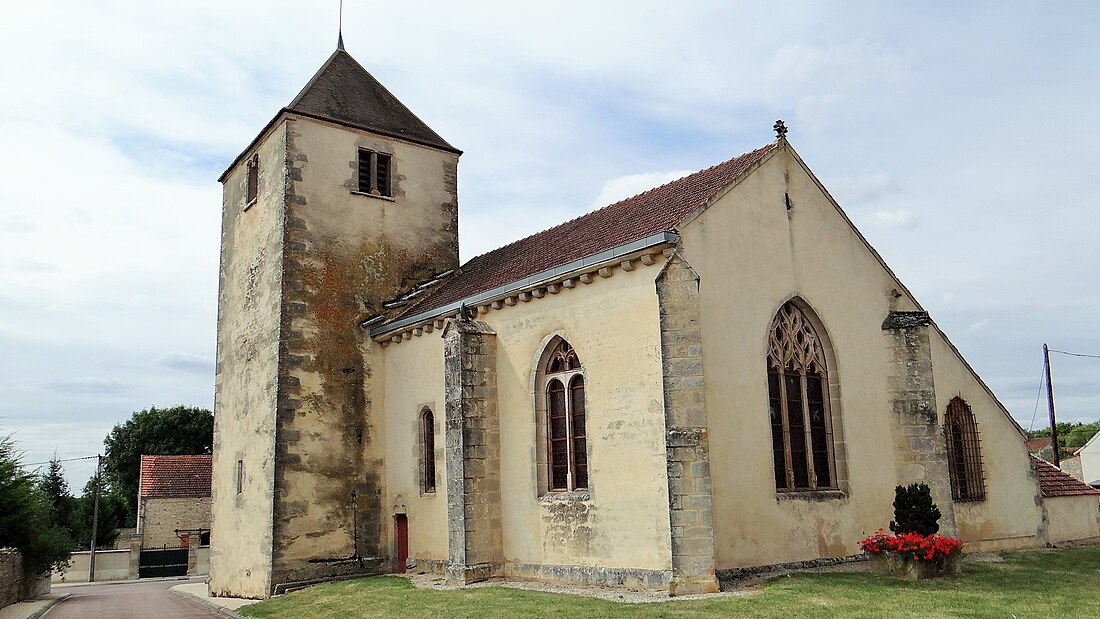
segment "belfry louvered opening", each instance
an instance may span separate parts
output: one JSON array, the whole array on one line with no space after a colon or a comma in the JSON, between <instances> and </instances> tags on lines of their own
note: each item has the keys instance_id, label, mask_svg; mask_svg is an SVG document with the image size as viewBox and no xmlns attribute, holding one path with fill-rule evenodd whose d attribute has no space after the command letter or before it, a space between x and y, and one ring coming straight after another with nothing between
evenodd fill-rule
<instances>
[{"instance_id":1,"label":"belfry louvered opening","mask_svg":"<svg viewBox=\"0 0 1100 619\"><path fill-rule=\"evenodd\" d=\"M365 149L358 149L357 183L359 192L388 197L392 197L391 175L392 171L392 155Z\"/></svg>"},{"instance_id":2,"label":"belfry louvered opening","mask_svg":"<svg viewBox=\"0 0 1100 619\"><path fill-rule=\"evenodd\" d=\"M985 499L985 492L980 450L980 440L975 419L969 405L959 397L955 397L949 402L945 416L944 429L947 450L950 480L953 499L957 501L980 501Z\"/></svg>"}]
</instances>

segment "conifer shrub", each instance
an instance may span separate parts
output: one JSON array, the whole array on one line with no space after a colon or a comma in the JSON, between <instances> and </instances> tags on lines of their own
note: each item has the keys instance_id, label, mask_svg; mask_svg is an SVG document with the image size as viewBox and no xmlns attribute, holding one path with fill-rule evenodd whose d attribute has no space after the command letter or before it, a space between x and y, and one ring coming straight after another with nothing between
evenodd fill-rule
<instances>
[{"instance_id":1,"label":"conifer shrub","mask_svg":"<svg viewBox=\"0 0 1100 619\"><path fill-rule=\"evenodd\" d=\"M892 532L899 534L914 532L922 536L929 536L938 532L939 528L938 522L941 517L941 512L933 502L930 489L925 483L914 483L905 487L898 485L895 490L894 509L894 519L889 523L889 527Z\"/></svg>"}]
</instances>

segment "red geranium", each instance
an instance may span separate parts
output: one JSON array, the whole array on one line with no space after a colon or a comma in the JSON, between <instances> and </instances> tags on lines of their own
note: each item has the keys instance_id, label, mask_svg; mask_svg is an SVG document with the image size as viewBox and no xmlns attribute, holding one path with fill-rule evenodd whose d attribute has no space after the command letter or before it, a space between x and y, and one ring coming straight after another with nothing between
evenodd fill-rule
<instances>
[{"instance_id":1,"label":"red geranium","mask_svg":"<svg viewBox=\"0 0 1100 619\"><path fill-rule=\"evenodd\" d=\"M887 554L906 557L919 561L940 561L956 557L961 553L963 545L961 540L936 534L923 536L915 532L911 532L899 534L887 534L880 528L877 532L859 543L862 550L868 555Z\"/></svg>"}]
</instances>

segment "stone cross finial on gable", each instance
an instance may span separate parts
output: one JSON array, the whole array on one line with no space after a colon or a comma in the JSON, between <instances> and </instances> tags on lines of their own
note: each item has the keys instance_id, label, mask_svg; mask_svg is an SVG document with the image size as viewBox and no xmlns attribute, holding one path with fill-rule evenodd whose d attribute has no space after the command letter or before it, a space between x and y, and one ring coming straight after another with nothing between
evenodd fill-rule
<instances>
[{"instance_id":1,"label":"stone cross finial on gable","mask_svg":"<svg viewBox=\"0 0 1100 619\"><path fill-rule=\"evenodd\" d=\"M780 119L781 120L777 120L773 126L773 130L776 132L777 138L785 138L788 132L788 129L785 124L784 121Z\"/></svg>"}]
</instances>

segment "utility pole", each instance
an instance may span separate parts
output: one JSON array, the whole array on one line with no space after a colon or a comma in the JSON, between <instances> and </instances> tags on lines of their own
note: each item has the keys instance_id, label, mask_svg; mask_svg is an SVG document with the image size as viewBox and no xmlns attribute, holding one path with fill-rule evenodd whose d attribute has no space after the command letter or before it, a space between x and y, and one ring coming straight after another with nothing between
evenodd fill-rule
<instances>
[{"instance_id":1,"label":"utility pole","mask_svg":"<svg viewBox=\"0 0 1100 619\"><path fill-rule=\"evenodd\" d=\"M1049 417L1051 432L1051 441L1053 449L1054 459L1053 463L1056 467L1060 467L1060 453L1056 423L1055 408L1048 347L1044 342L1043 347L1049 411Z\"/></svg>"},{"instance_id":2,"label":"utility pole","mask_svg":"<svg viewBox=\"0 0 1100 619\"><path fill-rule=\"evenodd\" d=\"M89 562L89 581L90 583L95 581L95 564L97 540L98 516L102 461L102 455L97 453L97 466L95 478L94 489L93 516L91 534Z\"/></svg>"}]
</instances>

